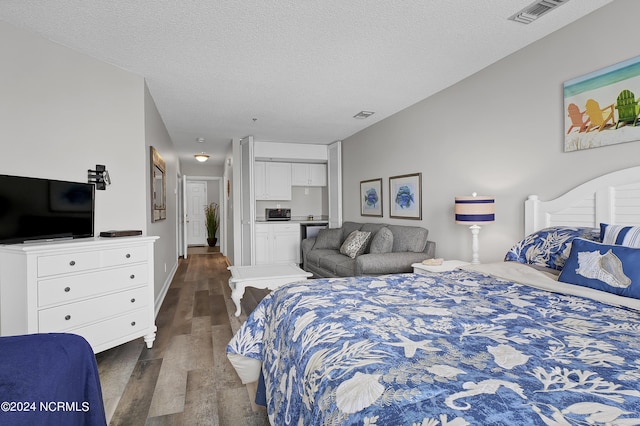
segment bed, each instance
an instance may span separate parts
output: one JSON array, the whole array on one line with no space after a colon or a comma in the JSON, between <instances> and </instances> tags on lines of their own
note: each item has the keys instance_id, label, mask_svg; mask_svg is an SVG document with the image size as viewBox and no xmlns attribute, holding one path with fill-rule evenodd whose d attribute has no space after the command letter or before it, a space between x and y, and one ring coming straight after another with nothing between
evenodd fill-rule
<instances>
[{"instance_id":1,"label":"bed","mask_svg":"<svg viewBox=\"0 0 640 426\"><path fill-rule=\"evenodd\" d=\"M244 383L263 379L270 422L275 425L417 425L521 424L564 425L601 424L640 425L640 228L625 225L640 225L640 166L600 177L573 190L558 199L545 202L530 196L525 205L526 236L509 250L504 262L468 266L449 272L428 275L410 274L316 280L289 284L264 298L226 347L228 356Z\"/></svg>"},{"instance_id":2,"label":"bed","mask_svg":"<svg viewBox=\"0 0 640 426\"><path fill-rule=\"evenodd\" d=\"M44 333L36 334L0 337L0 424L13 426L28 425L101 426L107 425L97 365L94 353L89 343L81 336L65 333Z\"/></svg>"}]
</instances>

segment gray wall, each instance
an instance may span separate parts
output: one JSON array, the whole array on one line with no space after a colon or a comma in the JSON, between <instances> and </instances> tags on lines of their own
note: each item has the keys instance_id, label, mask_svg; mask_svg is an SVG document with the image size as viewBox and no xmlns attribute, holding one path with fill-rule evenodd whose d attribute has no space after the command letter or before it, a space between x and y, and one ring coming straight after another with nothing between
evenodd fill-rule
<instances>
[{"instance_id":1,"label":"gray wall","mask_svg":"<svg viewBox=\"0 0 640 426\"><path fill-rule=\"evenodd\" d=\"M177 221L177 211L178 159L175 149L153 99L145 84L145 118L144 122L145 130L145 171L146 205L144 209L148 226L148 234L161 237L156 241L154 253L156 313L159 308L178 264ZM166 220L151 222L151 169L150 146L154 147L163 158L166 164Z\"/></svg>"},{"instance_id":2,"label":"gray wall","mask_svg":"<svg viewBox=\"0 0 640 426\"><path fill-rule=\"evenodd\" d=\"M485 262L502 260L506 252L524 233L524 200L531 194L537 194L544 200L559 196L582 182L612 171L638 165L640 157L640 141L569 153L563 153L564 127L563 82L567 80L638 55L639 49L620 42L620 28L636 28L640 2L632 0L617 0L609 5L492 65L457 84L348 138L343 141L343 200L345 220L420 225L430 230L429 238L437 242L437 257L471 260L471 234L467 227L455 224L453 217L454 196L475 193L496 196L496 222L483 227L480 233L480 261ZM389 219L388 177L416 172L422 172L423 215L421 221ZM359 181L383 177L384 218L360 217Z\"/></svg>"},{"instance_id":3,"label":"gray wall","mask_svg":"<svg viewBox=\"0 0 640 426\"><path fill-rule=\"evenodd\" d=\"M95 232L114 229L140 229L148 235L161 236L156 245L156 266L155 287L157 300L162 288L170 279L170 273L177 266L175 216L175 195L177 163L170 140L142 77L51 42L36 34L0 22L0 94L0 143L2 147L0 158L0 173L87 182L87 170L98 164L106 165L112 181L105 191L96 191ZM149 218L150 202L149 144L157 147L167 163L168 173L167 189L168 216L166 221L152 225Z\"/></svg>"}]
</instances>

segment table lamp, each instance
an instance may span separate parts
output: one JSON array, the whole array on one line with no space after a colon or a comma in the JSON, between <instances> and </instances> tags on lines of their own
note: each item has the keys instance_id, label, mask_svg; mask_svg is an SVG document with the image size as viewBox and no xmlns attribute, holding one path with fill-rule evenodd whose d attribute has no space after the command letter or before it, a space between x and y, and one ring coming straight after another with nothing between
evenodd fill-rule
<instances>
[{"instance_id":1,"label":"table lamp","mask_svg":"<svg viewBox=\"0 0 640 426\"><path fill-rule=\"evenodd\" d=\"M478 236L481 226L478 225L491 223L495 221L495 201L494 197L486 196L478 196L475 192L470 196L463 196L455 197L455 219L457 224L470 225L470 229L472 234L472 264L479 264L479 247Z\"/></svg>"}]
</instances>

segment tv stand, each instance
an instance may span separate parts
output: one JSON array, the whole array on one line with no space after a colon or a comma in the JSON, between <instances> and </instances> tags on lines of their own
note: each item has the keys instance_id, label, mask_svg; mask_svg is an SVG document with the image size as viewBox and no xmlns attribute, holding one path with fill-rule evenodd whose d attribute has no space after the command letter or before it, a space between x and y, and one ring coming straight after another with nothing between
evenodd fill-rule
<instances>
[{"instance_id":1,"label":"tv stand","mask_svg":"<svg viewBox=\"0 0 640 426\"><path fill-rule=\"evenodd\" d=\"M141 236L112 239L93 238L0 246L0 336L36 333L65 332L81 335L90 343L95 353L108 349L142 336L150 349L155 337L154 281L153 246L157 237L146 237Z\"/></svg>"}]
</instances>

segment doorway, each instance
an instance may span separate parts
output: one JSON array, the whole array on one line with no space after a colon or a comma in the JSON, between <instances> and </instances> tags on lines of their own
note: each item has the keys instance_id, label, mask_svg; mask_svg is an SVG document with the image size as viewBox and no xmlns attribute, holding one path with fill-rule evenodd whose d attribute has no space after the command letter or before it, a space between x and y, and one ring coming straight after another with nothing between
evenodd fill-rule
<instances>
[{"instance_id":1,"label":"doorway","mask_svg":"<svg viewBox=\"0 0 640 426\"><path fill-rule=\"evenodd\" d=\"M208 205L207 198L207 181L187 181L186 202L186 224L187 246L202 246L207 244L207 234L206 230L204 208Z\"/></svg>"},{"instance_id":2,"label":"doorway","mask_svg":"<svg viewBox=\"0 0 640 426\"><path fill-rule=\"evenodd\" d=\"M226 218L226 207L224 204L223 177L197 176L189 176L183 175L181 185L181 203L182 209L181 219L179 222L182 237L180 253L186 259L189 246L207 246L207 236L204 218L204 207L210 203L215 201L219 206L219 216L218 249L223 255L226 251L226 226L224 222Z\"/></svg>"}]
</instances>

